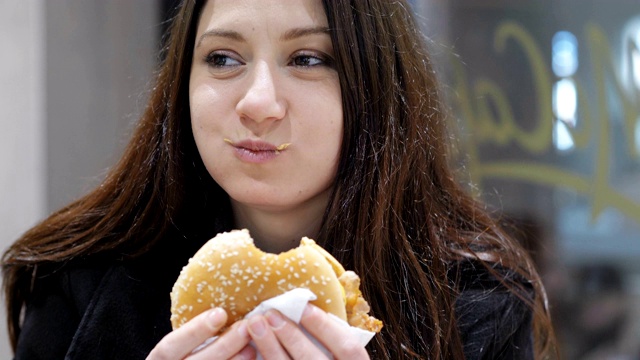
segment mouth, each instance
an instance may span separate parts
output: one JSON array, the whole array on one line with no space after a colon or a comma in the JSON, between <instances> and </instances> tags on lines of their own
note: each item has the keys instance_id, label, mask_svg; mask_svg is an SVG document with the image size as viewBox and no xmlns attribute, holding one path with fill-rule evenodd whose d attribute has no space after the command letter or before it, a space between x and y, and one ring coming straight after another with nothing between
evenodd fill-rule
<instances>
[{"instance_id":1,"label":"mouth","mask_svg":"<svg viewBox=\"0 0 640 360\"><path fill-rule=\"evenodd\" d=\"M292 144L290 143L285 143L277 145L261 140L248 140L250 139L235 142L227 138L222 139L232 146L235 154L238 159L245 163L252 164L265 164L277 159L281 154L284 151Z\"/></svg>"},{"instance_id":2,"label":"mouth","mask_svg":"<svg viewBox=\"0 0 640 360\"><path fill-rule=\"evenodd\" d=\"M273 152L278 153L288 148L292 143L283 143L277 146L268 142L263 141L259 140L243 140L238 142L234 142L227 138L222 139L227 143L238 149L240 149L256 153L261 152Z\"/></svg>"}]
</instances>

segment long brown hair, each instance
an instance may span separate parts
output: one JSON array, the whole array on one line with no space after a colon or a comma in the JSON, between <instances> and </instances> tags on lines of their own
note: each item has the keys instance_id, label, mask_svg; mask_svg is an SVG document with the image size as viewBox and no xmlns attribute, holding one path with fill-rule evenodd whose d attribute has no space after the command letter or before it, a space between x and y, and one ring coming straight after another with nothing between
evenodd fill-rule
<instances>
[{"instance_id":1,"label":"long brown hair","mask_svg":"<svg viewBox=\"0 0 640 360\"><path fill-rule=\"evenodd\" d=\"M537 356L541 358L550 346L552 331L545 304L545 293L529 256L491 218L483 206L467 194L454 179L448 157L450 138L447 132L447 117L440 97L438 84L424 41L406 1L337 1L325 0L324 4L332 34L336 65L342 86L345 123L343 150L333 197L327 211L322 236L326 246L347 266L362 275L365 297L372 300L373 314L384 314L385 332L375 338L372 351L376 358L424 357L432 359L463 358L461 342L457 333L454 305L457 290L448 275L457 261L486 259L487 270L502 278L506 287L520 295L521 285L508 280L508 274L492 271L495 264L527 278L536 290L535 300L521 299L533 307L537 332Z\"/></svg>"},{"instance_id":2,"label":"long brown hair","mask_svg":"<svg viewBox=\"0 0 640 360\"><path fill-rule=\"evenodd\" d=\"M370 353L377 358L425 357L434 359L462 358L462 345L457 333L454 308L456 289L451 283L448 273L455 261L481 253L529 279L537 291L534 307L541 340L538 345L541 352L548 343L549 327L546 312L541 303L544 293L528 256L501 231L482 208L457 185L448 166L446 120L425 46L406 2L385 0L323 0L333 42L336 68L340 76L344 111L344 137L338 173L318 240L349 268L362 275L364 295L370 300L375 315L383 319L386 329L370 344ZM186 0L175 15L164 52L164 57L146 109L122 157L100 186L87 195L58 211L27 232L5 252L2 261L10 337L14 348L20 331L20 312L28 298L33 274L37 267L91 256L136 257L157 245L169 231L177 229L185 238L205 239L211 236L212 226L203 219L229 212L228 197L211 178L200 160L191 131L188 97L188 82L196 24L204 1Z\"/></svg>"}]
</instances>

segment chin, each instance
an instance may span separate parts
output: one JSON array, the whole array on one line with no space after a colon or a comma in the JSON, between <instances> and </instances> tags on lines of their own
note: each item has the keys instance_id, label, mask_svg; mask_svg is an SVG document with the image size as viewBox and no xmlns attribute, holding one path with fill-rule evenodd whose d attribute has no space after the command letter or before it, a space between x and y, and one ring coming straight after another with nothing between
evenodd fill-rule
<instances>
[{"instance_id":1,"label":"chin","mask_svg":"<svg viewBox=\"0 0 640 360\"><path fill-rule=\"evenodd\" d=\"M274 188L265 189L257 186L248 191L228 192L234 206L246 207L258 210L275 212L296 211L318 208L321 216L324 211L328 201L330 189L326 189L311 193L306 193L301 190L297 191L291 191L292 187L284 187L280 189L272 189Z\"/></svg>"}]
</instances>

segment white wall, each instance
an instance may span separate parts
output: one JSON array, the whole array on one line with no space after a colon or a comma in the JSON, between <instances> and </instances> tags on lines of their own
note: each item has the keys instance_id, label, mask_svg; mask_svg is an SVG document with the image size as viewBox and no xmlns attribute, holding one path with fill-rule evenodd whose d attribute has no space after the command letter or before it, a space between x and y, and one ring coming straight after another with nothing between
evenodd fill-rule
<instances>
[{"instance_id":1,"label":"white wall","mask_svg":"<svg viewBox=\"0 0 640 360\"><path fill-rule=\"evenodd\" d=\"M49 213L84 193L97 182L117 157L126 139L126 133L144 105L149 81L156 64L159 41L159 0L0 0L0 150L0 251ZM0 359L11 358L6 329L4 301L0 310Z\"/></svg>"},{"instance_id":2,"label":"white wall","mask_svg":"<svg viewBox=\"0 0 640 360\"><path fill-rule=\"evenodd\" d=\"M101 179L104 173L116 160L125 141L130 123L136 119L147 97L145 91L156 63L160 25L158 0L45 0L46 18L45 24L47 53L45 66L46 74L47 152L47 210L53 211L86 192Z\"/></svg>"},{"instance_id":3,"label":"white wall","mask_svg":"<svg viewBox=\"0 0 640 360\"><path fill-rule=\"evenodd\" d=\"M4 250L12 241L45 214L45 140L44 91L44 48L43 15L44 5L42 0L33 0L19 1L0 1L0 48L3 54L0 59L0 220L0 249ZM5 310L3 305L0 312L0 359L10 359L10 354L5 319Z\"/></svg>"}]
</instances>

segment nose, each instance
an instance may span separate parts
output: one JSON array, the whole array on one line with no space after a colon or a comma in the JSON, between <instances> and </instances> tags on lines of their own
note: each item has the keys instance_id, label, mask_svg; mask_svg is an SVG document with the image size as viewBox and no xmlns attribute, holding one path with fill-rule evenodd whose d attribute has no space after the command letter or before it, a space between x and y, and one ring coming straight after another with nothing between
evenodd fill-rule
<instances>
[{"instance_id":1,"label":"nose","mask_svg":"<svg viewBox=\"0 0 640 360\"><path fill-rule=\"evenodd\" d=\"M249 78L249 82L248 87L236 106L236 111L242 119L250 120L256 124L262 124L282 119L285 115L286 111L286 103L279 93L278 82L278 77L274 70L270 68L268 63L261 62L256 64Z\"/></svg>"}]
</instances>

